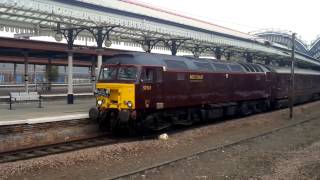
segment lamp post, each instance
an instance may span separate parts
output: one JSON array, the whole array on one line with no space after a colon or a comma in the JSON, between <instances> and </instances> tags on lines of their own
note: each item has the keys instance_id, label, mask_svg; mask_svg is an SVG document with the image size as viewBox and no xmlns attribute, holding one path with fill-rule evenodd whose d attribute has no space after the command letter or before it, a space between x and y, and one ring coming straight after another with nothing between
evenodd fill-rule
<instances>
[{"instance_id":1,"label":"lamp post","mask_svg":"<svg viewBox=\"0 0 320 180\"><path fill-rule=\"evenodd\" d=\"M78 34L84 30L86 30L90 32L94 37L97 43L98 55L97 62L98 60L97 66L98 64L98 70L99 72L102 64L102 45L105 38L107 37L107 41L105 43L106 47L110 47L112 43L110 39L110 31L114 28L120 26L105 26L83 27L73 27L61 28L61 27L60 23L57 23L57 27L56 32L57 32L54 37L56 41L62 41L63 37L67 40L68 48L67 53L68 51L68 100L68 104L73 104L74 99L73 94L73 51L74 41L78 35Z\"/></svg>"},{"instance_id":2,"label":"lamp post","mask_svg":"<svg viewBox=\"0 0 320 180\"><path fill-rule=\"evenodd\" d=\"M186 38L182 38L180 39L174 38L170 39L164 39L162 40L165 46L170 49L172 55L175 56L176 56L177 53L182 44L183 44L187 41L192 39Z\"/></svg>"},{"instance_id":3,"label":"lamp post","mask_svg":"<svg viewBox=\"0 0 320 180\"><path fill-rule=\"evenodd\" d=\"M62 41L63 37L67 40L67 44L68 48L67 50L68 56L68 86L67 103L70 104L74 104L73 84L73 51L74 41L80 32L84 30L84 28L61 28L60 23L57 23L57 30L56 28L57 33L55 35L55 40L60 41Z\"/></svg>"},{"instance_id":4,"label":"lamp post","mask_svg":"<svg viewBox=\"0 0 320 180\"><path fill-rule=\"evenodd\" d=\"M294 71L295 63L295 39L296 33L293 33L292 36L292 46L291 63L291 70L290 87L290 100L289 98L290 104L290 111L289 115L290 119L293 119L293 110L294 102L295 86L295 75Z\"/></svg>"},{"instance_id":5,"label":"lamp post","mask_svg":"<svg viewBox=\"0 0 320 180\"><path fill-rule=\"evenodd\" d=\"M135 40L136 43L140 44L143 51L147 53L151 53L152 49L163 39L159 38L156 38L144 37L144 39L142 40Z\"/></svg>"},{"instance_id":6,"label":"lamp post","mask_svg":"<svg viewBox=\"0 0 320 180\"><path fill-rule=\"evenodd\" d=\"M103 48L103 42L106 47L111 47L112 43L112 42L110 39L110 33L114 28L121 27L117 25L113 25L115 26L102 26L88 27L84 27L84 29L88 30L93 36L95 39L97 43L97 71L95 74L97 75L100 71L102 65L103 55L102 56ZM96 81L92 81L92 82L94 85L92 86L95 86Z\"/></svg>"}]
</instances>

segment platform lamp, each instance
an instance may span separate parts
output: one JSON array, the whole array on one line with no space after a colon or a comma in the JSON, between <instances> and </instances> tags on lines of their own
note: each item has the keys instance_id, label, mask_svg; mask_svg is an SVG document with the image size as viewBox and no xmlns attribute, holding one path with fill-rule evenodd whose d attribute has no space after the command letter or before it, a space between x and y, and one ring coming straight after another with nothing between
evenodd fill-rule
<instances>
[{"instance_id":1,"label":"platform lamp","mask_svg":"<svg viewBox=\"0 0 320 180\"><path fill-rule=\"evenodd\" d=\"M200 54L199 50L195 50L193 54L194 54L194 57L199 58L201 53Z\"/></svg>"},{"instance_id":2,"label":"platform lamp","mask_svg":"<svg viewBox=\"0 0 320 180\"><path fill-rule=\"evenodd\" d=\"M142 46L142 50L146 52L150 51L149 50L149 46L147 44L143 44Z\"/></svg>"},{"instance_id":3,"label":"platform lamp","mask_svg":"<svg viewBox=\"0 0 320 180\"><path fill-rule=\"evenodd\" d=\"M72 104L74 103L73 84L73 50L74 42L76 38L81 31L85 30L85 28L81 27L75 27L61 28L61 26L59 22L57 24L57 28L55 29L56 33L54 37L56 41L62 41L64 37L65 38L67 42L68 50L67 48L68 56L68 89L67 102L68 104Z\"/></svg>"},{"instance_id":4,"label":"platform lamp","mask_svg":"<svg viewBox=\"0 0 320 180\"><path fill-rule=\"evenodd\" d=\"M109 48L110 47L112 46L112 42L108 37L106 41L105 39L104 45Z\"/></svg>"},{"instance_id":5,"label":"platform lamp","mask_svg":"<svg viewBox=\"0 0 320 180\"><path fill-rule=\"evenodd\" d=\"M62 33L57 32L54 37L54 38L57 42L61 42L63 40L63 36Z\"/></svg>"},{"instance_id":6,"label":"platform lamp","mask_svg":"<svg viewBox=\"0 0 320 180\"><path fill-rule=\"evenodd\" d=\"M60 23L57 23L57 31L55 35L54 34L54 38L57 42L61 42L63 39L63 35L61 31L61 28Z\"/></svg>"}]
</instances>

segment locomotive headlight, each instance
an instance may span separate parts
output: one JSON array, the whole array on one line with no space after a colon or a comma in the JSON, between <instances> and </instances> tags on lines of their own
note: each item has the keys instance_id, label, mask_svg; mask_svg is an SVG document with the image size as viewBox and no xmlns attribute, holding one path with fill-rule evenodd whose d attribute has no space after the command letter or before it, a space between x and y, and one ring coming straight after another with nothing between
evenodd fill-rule
<instances>
[{"instance_id":1,"label":"locomotive headlight","mask_svg":"<svg viewBox=\"0 0 320 180\"><path fill-rule=\"evenodd\" d=\"M98 100L97 103L100 107L103 103L103 101L102 100Z\"/></svg>"},{"instance_id":2,"label":"locomotive headlight","mask_svg":"<svg viewBox=\"0 0 320 180\"><path fill-rule=\"evenodd\" d=\"M131 101L128 101L127 104L128 107L131 108L132 108L133 105Z\"/></svg>"},{"instance_id":3,"label":"locomotive headlight","mask_svg":"<svg viewBox=\"0 0 320 180\"><path fill-rule=\"evenodd\" d=\"M105 89L105 94L108 98L110 95L110 90L109 89Z\"/></svg>"}]
</instances>

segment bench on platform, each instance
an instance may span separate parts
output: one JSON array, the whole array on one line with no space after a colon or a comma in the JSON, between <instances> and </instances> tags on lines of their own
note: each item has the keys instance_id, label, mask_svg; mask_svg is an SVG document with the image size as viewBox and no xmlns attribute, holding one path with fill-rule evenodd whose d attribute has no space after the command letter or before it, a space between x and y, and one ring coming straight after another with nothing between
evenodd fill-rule
<instances>
[{"instance_id":1,"label":"bench on platform","mask_svg":"<svg viewBox=\"0 0 320 180\"><path fill-rule=\"evenodd\" d=\"M34 101L38 101L39 105L37 106L40 108L42 108L42 98L40 93L36 92L10 92L9 95L10 110L12 110L12 104L18 102L23 102Z\"/></svg>"}]
</instances>

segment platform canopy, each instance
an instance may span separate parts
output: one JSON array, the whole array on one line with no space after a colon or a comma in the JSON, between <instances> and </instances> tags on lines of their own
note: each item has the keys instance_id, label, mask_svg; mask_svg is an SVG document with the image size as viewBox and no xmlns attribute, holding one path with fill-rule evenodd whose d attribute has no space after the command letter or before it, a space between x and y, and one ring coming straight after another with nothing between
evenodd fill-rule
<instances>
[{"instance_id":1,"label":"platform canopy","mask_svg":"<svg viewBox=\"0 0 320 180\"><path fill-rule=\"evenodd\" d=\"M243 55L249 53L258 58L290 59L290 49L269 42L258 37L237 31L199 20L156 8L129 0L53 0L0 0L0 26L2 30L15 32L21 35L49 35L54 36L57 23L61 23L61 26L65 28L72 27L109 26L115 25L119 26L112 31L110 37L112 41L123 42L142 42L147 39L150 40L163 39L167 40L174 39L186 40L180 47L185 50L191 50L199 47L203 49L203 54L212 54L214 48L220 48L224 52ZM297 53L296 58L300 61L306 62L315 65L320 65L320 62L313 58L303 54ZM79 39L86 39L93 40L91 34L87 32L81 32ZM157 46L165 46L165 43L158 43Z\"/></svg>"}]
</instances>

